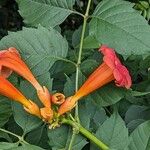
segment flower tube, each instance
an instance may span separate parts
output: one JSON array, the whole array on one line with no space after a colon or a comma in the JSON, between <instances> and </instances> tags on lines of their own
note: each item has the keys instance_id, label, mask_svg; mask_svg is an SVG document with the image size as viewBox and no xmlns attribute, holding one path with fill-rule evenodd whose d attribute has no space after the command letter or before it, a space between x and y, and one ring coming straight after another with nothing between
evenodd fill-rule
<instances>
[{"instance_id":1,"label":"flower tube","mask_svg":"<svg viewBox=\"0 0 150 150\"><path fill-rule=\"evenodd\" d=\"M27 112L40 118L41 118L40 110L39 108L33 101L26 99L26 97L18 90L7 80L4 77L0 76L0 94L9 98L20 103L24 106L24 108Z\"/></svg>"},{"instance_id":2,"label":"flower tube","mask_svg":"<svg viewBox=\"0 0 150 150\"><path fill-rule=\"evenodd\" d=\"M14 48L12 47L7 50L4 50L0 51L0 75L6 78L10 75L12 71L16 72L17 73L21 76L27 80L34 86L37 91L37 94L40 100L43 104L46 109L41 109L41 114L47 114L47 119L51 117L49 116L52 116L51 103L50 98L50 94L48 90L45 86L43 87L41 86L35 78L30 70L21 58L18 51ZM43 112L46 111L48 112Z\"/></svg>"},{"instance_id":3,"label":"flower tube","mask_svg":"<svg viewBox=\"0 0 150 150\"><path fill-rule=\"evenodd\" d=\"M103 58L103 62L89 77L77 92L73 96L68 98L61 106L58 111L59 114L61 115L70 110L73 108L78 100L94 91L99 88L114 80L116 85L116 86L123 87L127 88L128 90L130 88L132 83L130 75L127 69L124 65L123 66L115 53L114 49L110 48L105 45L102 45L99 50L104 56Z\"/></svg>"}]
</instances>

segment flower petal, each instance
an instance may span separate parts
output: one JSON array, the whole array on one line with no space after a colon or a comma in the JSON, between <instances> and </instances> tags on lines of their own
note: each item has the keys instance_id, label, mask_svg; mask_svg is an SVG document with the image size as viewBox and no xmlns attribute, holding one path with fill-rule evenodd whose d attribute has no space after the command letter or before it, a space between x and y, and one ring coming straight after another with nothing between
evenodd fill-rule
<instances>
[{"instance_id":1,"label":"flower petal","mask_svg":"<svg viewBox=\"0 0 150 150\"><path fill-rule=\"evenodd\" d=\"M9 81L4 78L5 77L0 76L0 94L9 98L18 102L22 104L26 107L27 107L31 104L30 103L21 92L14 87Z\"/></svg>"},{"instance_id":2,"label":"flower petal","mask_svg":"<svg viewBox=\"0 0 150 150\"><path fill-rule=\"evenodd\" d=\"M113 71L114 76L116 81L115 82L117 86L126 87L128 89L130 88L132 84L131 77L128 70L127 69L124 65L123 66L115 53L114 49L110 48L105 45L102 45L99 50L104 55L103 60Z\"/></svg>"}]
</instances>

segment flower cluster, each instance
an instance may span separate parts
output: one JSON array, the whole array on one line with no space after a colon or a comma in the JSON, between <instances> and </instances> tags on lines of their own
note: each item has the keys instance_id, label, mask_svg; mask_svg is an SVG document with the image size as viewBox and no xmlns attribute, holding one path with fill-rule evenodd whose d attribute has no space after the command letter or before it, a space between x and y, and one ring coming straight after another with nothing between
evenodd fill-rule
<instances>
[{"instance_id":1,"label":"flower cluster","mask_svg":"<svg viewBox=\"0 0 150 150\"><path fill-rule=\"evenodd\" d=\"M122 65L120 61L116 55L114 50L104 45L100 47L99 51L104 55L103 59L103 63L93 72L81 87L74 95L67 98L61 93L50 94L49 90L44 86L41 86L40 84L36 79L28 67L21 58L21 57L18 51L14 48L10 48L6 50L1 50L0 53L0 94L9 98L22 104L25 110L29 113L38 117L47 122L50 122L53 118L55 113L58 116L62 115L75 107L77 101L81 99L83 97L89 94L97 89L114 80L116 85L122 87L129 89L132 83L131 82L131 78L128 71L126 67ZM13 71L21 76L25 79L29 81L37 91L37 95L40 101L42 102L43 106L42 108L39 108L39 106L31 100L27 98L16 88L10 83L7 79L11 74ZM60 105L60 107L56 111L58 112L54 112L53 107L53 105Z\"/></svg>"}]
</instances>

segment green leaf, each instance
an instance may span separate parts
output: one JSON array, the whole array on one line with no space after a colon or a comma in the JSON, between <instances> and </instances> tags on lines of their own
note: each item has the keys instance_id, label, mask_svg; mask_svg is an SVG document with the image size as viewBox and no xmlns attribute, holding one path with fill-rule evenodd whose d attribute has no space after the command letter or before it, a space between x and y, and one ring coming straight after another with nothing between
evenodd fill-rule
<instances>
[{"instance_id":1,"label":"green leaf","mask_svg":"<svg viewBox=\"0 0 150 150\"><path fill-rule=\"evenodd\" d=\"M86 49L99 48L100 46L99 42L98 42L94 36L90 35L91 36L88 36L84 39L83 44L83 48Z\"/></svg>"},{"instance_id":2,"label":"green leaf","mask_svg":"<svg viewBox=\"0 0 150 150\"><path fill-rule=\"evenodd\" d=\"M11 150L45 150L43 148L36 146L28 144L23 144L23 145L16 148L12 148Z\"/></svg>"},{"instance_id":3,"label":"green leaf","mask_svg":"<svg viewBox=\"0 0 150 150\"><path fill-rule=\"evenodd\" d=\"M104 109L103 107L102 109L102 107L98 105L93 102L93 101L94 100L89 97L85 98L84 100L86 104L86 109L83 111L87 110L85 111L88 111L88 116L90 119L90 129L92 129L92 133L93 132L95 133L97 129L98 129L101 124L103 124L104 121L108 118Z\"/></svg>"},{"instance_id":4,"label":"green leaf","mask_svg":"<svg viewBox=\"0 0 150 150\"><path fill-rule=\"evenodd\" d=\"M133 91L129 91L131 95L132 96L136 96L134 97L138 96L142 96L150 94L150 92L145 92Z\"/></svg>"},{"instance_id":5,"label":"green leaf","mask_svg":"<svg viewBox=\"0 0 150 150\"><path fill-rule=\"evenodd\" d=\"M133 106L129 107L128 111L126 113L125 118L125 122L128 123L132 121L133 120L140 119L149 120L150 118L150 111L149 107L144 106L132 105Z\"/></svg>"},{"instance_id":6,"label":"green leaf","mask_svg":"<svg viewBox=\"0 0 150 150\"><path fill-rule=\"evenodd\" d=\"M127 149L132 150L149 150L149 146L150 134L150 121L146 121L148 122L145 122L136 128L130 136L131 140L130 145L129 143L129 148Z\"/></svg>"},{"instance_id":7,"label":"green leaf","mask_svg":"<svg viewBox=\"0 0 150 150\"><path fill-rule=\"evenodd\" d=\"M75 30L72 36L72 44L74 48L79 48L80 44L80 40L82 32L83 25L82 27L82 25L76 30ZM85 31L85 33L84 37L88 36L89 32L88 24ZM84 46L83 45L83 47L84 47Z\"/></svg>"},{"instance_id":8,"label":"green leaf","mask_svg":"<svg viewBox=\"0 0 150 150\"><path fill-rule=\"evenodd\" d=\"M143 119L137 119L135 120L130 121L127 125L127 127L129 131L129 133L133 132L133 130L135 130L138 126L144 122L146 121Z\"/></svg>"},{"instance_id":9,"label":"green leaf","mask_svg":"<svg viewBox=\"0 0 150 150\"><path fill-rule=\"evenodd\" d=\"M66 142L68 137L67 133L68 134L69 129L65 126L61 126L60 128L57 128L53 130L48 130L49 144L53 149L63 149L64 148L65 150Z\"/></svg>"},{"instance_id":10,"label":"green leaf","mask_svg":"<svg viewBox=\"0 0 150 150\"><path fill-rule=\"evenodd\" d=\"M0 96L0 127L2 127L8 120L12 113L10 102L10 100L5 97Z\"/></svg>"},{"instance_id":11,"label":"green leaf","mask_svg":"<svg viewBox=\"0 0 150 150\"><path fill-rule=\"evenodd\" d=\"M143 106L133 105L130 107L129 108L125 115L125 121L127 124L127 126L130 132L131 132L139 125L145 121L150 119L150 111L149 107Z\"/></svg>"},{"instance_id":12,"label":"green leaf","mask_svg":"<svg viewBox=\"0 0 150 150\"><path fill-rule=\"evenodd\" d=\"M31 131L36 128L40 125L41 125L41 123L40 119L37 119L39 118L33 116L29 114L23 109L22 105L19 104L15 102L13 102L12 105L13 112L14 118L16 122L23 130L25 134Z\"/></svg>"},{"instance_id":13,"label":"green leaf","mask_svg":"<svg viewBox=\"0 0 150 150\"><path fill-rule=\"evenodd\" d=\"M73 6L75 2L75 0L46 0L48 1L40 0L16 0L19 6L19 11L21 15L24 19L24 22L29 25L33 26L37 26L36 27L40 24L43 26L48 27L54 27L60 24L72 13L73 13Z\"/></svg>"},{"instance_id":14,"label":"green leaf","mask_svg":"<svg viewBox=\"0 0 150 150\"><path fill-rule=\"evenodd\" d=\"M125 89L118 87L116 87L116 86L112 84L107 84L109 85L106 85L95 92L91 95L92 98L95 103L101 106L108 106L114 104L122 99L125 95L127 91Z\"/></svg>"},{"instance_id":15,"label":"green leaf","mask_svg":"<svg viewBox=\"0 0 150 150\"><path fill-rule=\"evenodd\" d=\"M90 23L90 35L95 37L99 43L106 44L110 47L115 48L117 52L123 55L129 55L134 54L139 55L143 54L148 53L150 52L150 30L149 25L148 25L146 20L137 12L132 8L133 4L130 3L122 0L103 0L96 8L94 14L93 13L93 18Z\"/></svg>"},{"instance_id":16,"label":"green leaf","mask_svg":"<svg viewBox=\"0 0 150 150\"><path fill-rule=\"evenodd\" d=\"M41 75L46 72L48 72L50 68L54 63L57 60L59 60L63 58L67 55L68 45L66 41L58 32L51 28L52 29L48 30L46 28L39 26L38 29L29 28L25 28L21 31L19 31L15 33L11 33L7 36L2 39L0 43L0 49L5 49L9 47L15 47L20 51L21 55L29 66L32 71L37 76Z\"/></svg>"},{"instance_id":17,"label":"green leaf","mask_svg":"<svg viewBox=\"0 0 150 150\"><path fill-rule=\"evenodd\" d=\"M18 146L18 144L14 143L0 142L0 150L7 150L15 148L19 147Z\"/></svg>"},{"instance_id":18,"label":"green leaf","mask_svg":"<svg viewBox=\"0 0 150 150\"><path fill-rule=\"evenodd\" d=\"M12 141L8 134L2 131L0 131L0 139L4 139L8 141L8 142L12 142Z\"/></svg>"},{"instance_id":19,"label":"green leaf","mask_svg":"<svg viewBox=\"0 0 150 150\"><path fill-rule=\"evenodd\" d=\"M102 141L112 149L123 150L129 143L128 135L128 131L123 120L122 119L118 114L117 112L116 114L114 114L102 124L99 128L96 133L97 138L101 139Z\"/></svg>"},{"instance_id":20,"label":"green leaf","mask_svg":"<svg viewBox=\"0 0 150 150\"><path fill-rule=\"evenodd\" d=\"M66 148L67 150L71 139L72 133L72 129L62 125L60 128L57 128L53 130L50 130L48 131L49 143L53 150L63 149L65 150ZM73 144L72 150L81 150L83 148L85 144L87 144L86 140L79 134L77 136L76 134L75 140Z\"/></svg>"},{"instance_id":21,"label":"green leaf","mask_svg":"<svg viewBox=\"0 0 150 150\"><path fill-rule=\"evenodd\" d=\"M27 134L26 138L25 139L26 141L35 145L38 146L42 147L46 149L49 149L50 147L48 144L47 127L46 129L45 125L43 125Z\"/></svg>"},{"instance_id":22,"label":"green leaf","mask_svg":"<svg viewBox=\"0 0 150 150\"><path fill-rule=\"evenodd\" d=\"M90 59L86 59L86 60L82 62L81 67L82 72L85 74L90 74L91 72L92 70L93 72L93 68L94 69L99 66L99 65L98 61L97 63L96 60Z\"/></svg>"}]
</instances>

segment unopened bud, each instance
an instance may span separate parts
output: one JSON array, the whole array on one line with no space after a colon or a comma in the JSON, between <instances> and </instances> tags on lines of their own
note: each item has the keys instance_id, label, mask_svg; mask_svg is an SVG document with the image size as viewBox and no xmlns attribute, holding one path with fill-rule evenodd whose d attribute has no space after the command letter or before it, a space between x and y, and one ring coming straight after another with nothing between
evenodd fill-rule
<instances>
[{"instance_id":1,"label":"unopened bud","mask_svg":"<svg viewBox=\"0 0 150 150\"><path fill-rule=\"evenodd\" d=\"M53 94L51 99L54 104L61 105L65 100L65 96L61 93L55 93L54 96Z\"/></svg>"}]
</instances>

